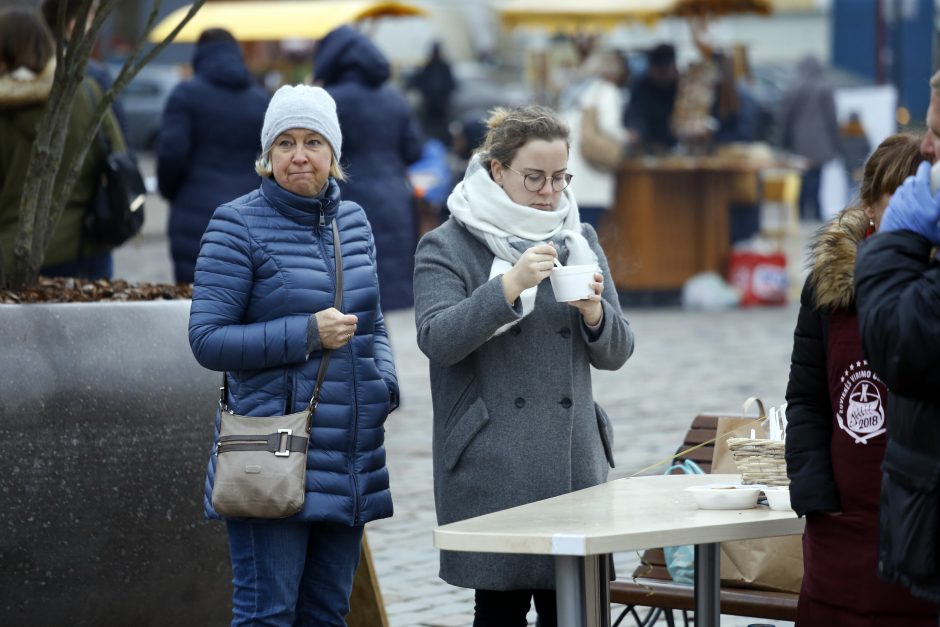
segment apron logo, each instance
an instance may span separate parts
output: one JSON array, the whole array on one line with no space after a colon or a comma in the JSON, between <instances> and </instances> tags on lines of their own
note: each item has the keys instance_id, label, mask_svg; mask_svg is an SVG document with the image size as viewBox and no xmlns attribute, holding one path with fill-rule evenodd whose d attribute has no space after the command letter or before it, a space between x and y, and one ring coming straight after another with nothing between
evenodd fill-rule
<instances>
[{"instance_id":1,"label":"apron logo","mask_svg":"<svg viewBox=\"0 0 940 627\"><path fill-rule=\"evenodd\" d=\"M839 426L859 444L867 444L868 440L886 432L883 400L877 384L882 382L879 378L868 366L867 359L853 363L845 370L841 379L843 387L839 400L839 408L836 416Z\"/></svg>"}]
</instances>

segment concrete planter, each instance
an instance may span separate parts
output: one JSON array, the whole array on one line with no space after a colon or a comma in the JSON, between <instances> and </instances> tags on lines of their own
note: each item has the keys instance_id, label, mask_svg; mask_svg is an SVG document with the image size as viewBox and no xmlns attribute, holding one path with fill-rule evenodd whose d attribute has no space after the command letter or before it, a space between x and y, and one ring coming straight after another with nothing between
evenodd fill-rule
<instances>
[{"instance_id":1,"label":"concrete planter","mask_svg":"<svg viewBox=\"0 0 940 627\"><path fill-rule=\"evenodd\" d=\"M231 580L224 526L203 521L202 506L204 473L211 441L212 419L220 376L196 364L186 339L190 301L0 306L0 552L0 625L224 625L230 620Z\"/></svg>"}]
</instances>

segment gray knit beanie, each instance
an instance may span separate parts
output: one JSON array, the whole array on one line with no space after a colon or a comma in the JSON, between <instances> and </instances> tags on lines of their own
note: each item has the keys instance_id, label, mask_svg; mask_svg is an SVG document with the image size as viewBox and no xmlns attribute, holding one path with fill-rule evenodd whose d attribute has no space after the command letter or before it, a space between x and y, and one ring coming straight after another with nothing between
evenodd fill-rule
<instances>
[{"instance_id":1,"label":"gray knit beanie","mask_svg":"<svg viewBox=\"0 0 940 627\"><path fill-rule=\"evenodd\" d=\"M266 152L281 133L292 128L302 128L317 132L325 138L332 149L336 162L340 162L342 142L342 137L336 111L336 104L332 97L321 87L302 85L291 86L286 85L279 88L272 97L266 112L261 135L262 151Z\"/></svg>"}]
</instances>

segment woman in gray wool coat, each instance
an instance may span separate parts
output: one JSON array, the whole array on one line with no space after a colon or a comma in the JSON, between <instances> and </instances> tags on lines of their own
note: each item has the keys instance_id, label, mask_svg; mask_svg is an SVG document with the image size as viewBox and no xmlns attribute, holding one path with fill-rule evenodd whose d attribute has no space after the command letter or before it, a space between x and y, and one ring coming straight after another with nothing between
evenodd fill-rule
<instances>
[{"instance_id":1,"label":"woman in gray wool coat","mask_svg":"<svg viewBox=\"0 0 940 627\"><path fill-rule=\"evenodd\" d=\"M612 463L612 428L606 415L593 401L589 367L618 370L633 352L634 336L623 315L614 290L604 290L609 268L593 227L580 222L577 205L568 185L572 176L567 171L569 143L567 126L550 110L536 105L513 110L496 109L488 122L489 130L482 151L472 158L464 179L447 200L452 219L426 235L418 245L415 274L415 312L419 347L429 357L434 417L433 448L435 496L438 522L444 524L563 494L605 482ZM553 563L550 557L441 551L440 577L454 585L476 589L474 627L524 625L532 596L543 627L556 625ZM557 303L547 279L557 258L562 264L597 264L602 271L594 275L589 299Z\"/></svg>"}]
</instances>

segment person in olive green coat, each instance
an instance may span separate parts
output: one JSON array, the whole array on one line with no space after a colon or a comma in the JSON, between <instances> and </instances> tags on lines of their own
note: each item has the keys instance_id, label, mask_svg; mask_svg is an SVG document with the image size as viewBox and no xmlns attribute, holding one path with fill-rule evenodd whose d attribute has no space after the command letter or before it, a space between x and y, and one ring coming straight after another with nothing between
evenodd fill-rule
<instances>
[{"instance_id":1,"label":"person in olive green coat","mask_svg":"<svg viewBox=\"0 0 940 627\"><path fill-rule=\"evenodd\" d=\"M11 267L19 217L19 206L29 157L52 85L55 71L55 45L47 27L37 12L21 8L0 10L0 245L4 267L8 273ZM50 239L43 263L42 273L51 276L83 276L87 278L110 278L111 254L107 248L86 244L82 247L82 219L96 189L103 161L103 150L96 144L89 148L82 170ZM79 141L91 123L93 105L86 83L100 99L100 90L91 78L87 78L75 93L64 149L61 156L62 162L67 165L79 149ZM63 167L56 180L56 190L62 185L66 173Z\"/></svg>"},{"instance_id":2,"label":"person in olive green coat","mask_svg":"<svg viewBox=\"0 0 940 627\"><path fill-rule=\"evenodd\" d=\"M434 420L433 437L434 490L438 521L441 525L604 483L613 464L611 421L593 399L590 368L618 370L633 353L634 335L620 308L607 262L592 226L580 222L576 200L568 187L568 129L550 109L531 105L514 111L496 110L488 123L490 129L482 152L472 158L465 177L447 201L452 218L420 240L414 279L418 347L429 357ZM556 625L552 557L441 551L440 577L453 585L476 589L475 627L523 624L533 596L542 627ZM557 303L548 279L556 260L567 265L593 264L597 272L584 280L583 299Z\"/></svg>"}]
</instances>

